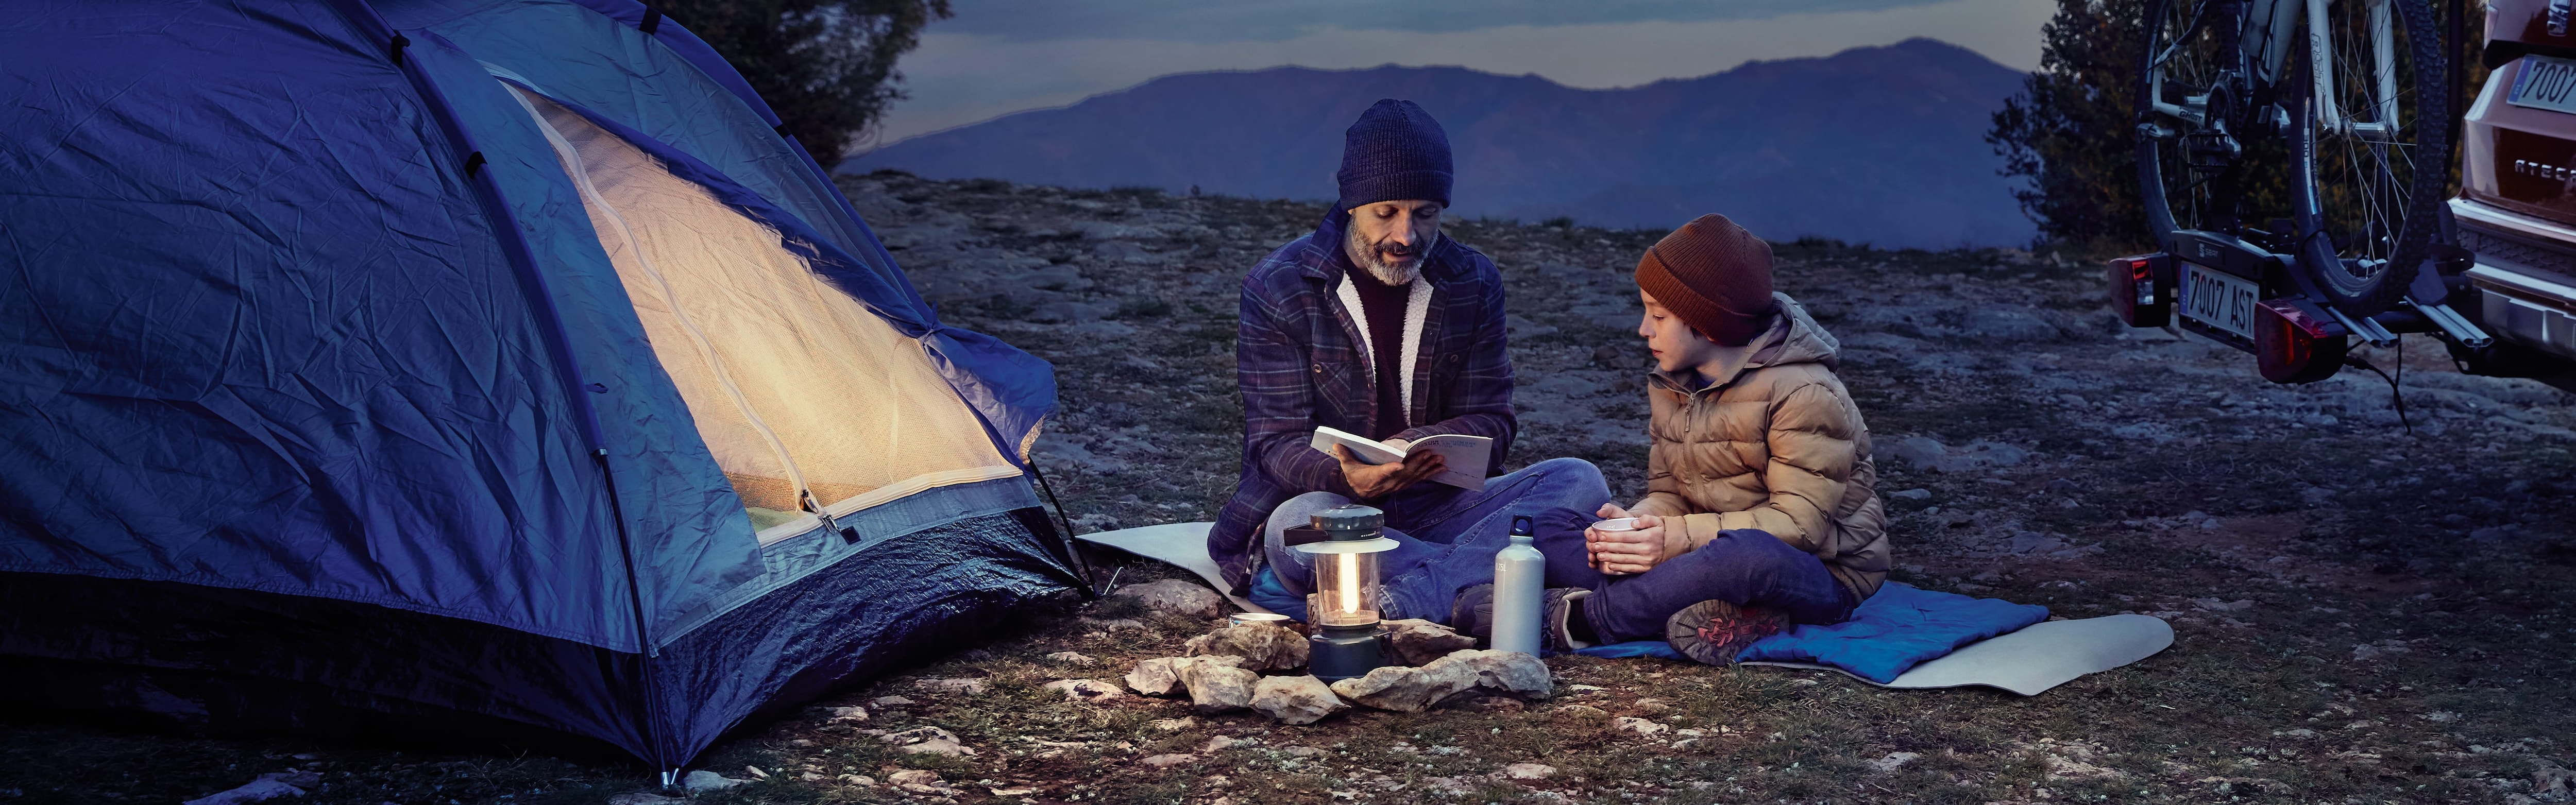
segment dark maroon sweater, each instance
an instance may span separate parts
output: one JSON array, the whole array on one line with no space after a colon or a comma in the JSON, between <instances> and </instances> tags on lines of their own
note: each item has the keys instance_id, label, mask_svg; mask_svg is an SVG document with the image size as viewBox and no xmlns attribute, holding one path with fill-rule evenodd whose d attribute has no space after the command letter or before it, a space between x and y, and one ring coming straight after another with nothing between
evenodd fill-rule
<instances>
[{"instance_id":1,"label":"dark maroon sweater","mask_svg":"<svg viewBox=\"0 0 2576 805\"><path fill-rule=\"evenodd\" d=\"M1367 328L1374 367L1377 412L1374 431L1366 436L1380 441L1389 438L1409 428L1409 403L1402 395L1401 360L1405 313L1410 293L1410 286L1388 286L1362 268L1351 266L1345 270L1363 306L1363 326Z\"/></svg>"}]
</instances>

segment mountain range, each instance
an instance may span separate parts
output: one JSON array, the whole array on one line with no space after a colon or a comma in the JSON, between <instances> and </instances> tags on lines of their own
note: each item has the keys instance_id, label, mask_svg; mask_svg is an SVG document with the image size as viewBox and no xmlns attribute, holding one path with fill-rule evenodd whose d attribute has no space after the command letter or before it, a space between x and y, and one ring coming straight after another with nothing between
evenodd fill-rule
<instances>
[{"instance_id":1,"label":"mountain range","mask_svg":"<svg viewBox=\"0 0 2576 805\"><path fill-rule=\"evenodd\" d=\"M1059 108L1026 111L900 141L851 158L840 169L859 173L888 167L938 179L983 178L1074 187L1145 186L1258 198L1331 199L1346 126L1379 98L1413 99L1449 132L1457 169L1452 208L1456 215L1539 220L1561 216L1592 225L1670 229L1704 212L1720 212L1773 241L1818 236L1887 247L2022 245L2034 236L1984 136L1992 113L2019 88L2023 75L1962 47L1919 38L1822 57L1753 62L1710 75L1607 90L1571 88L1535 75L1507 76L1454 67L1397 67L1334 71L1293 67L1166 76Z\"/></svg>"}]
</instances>

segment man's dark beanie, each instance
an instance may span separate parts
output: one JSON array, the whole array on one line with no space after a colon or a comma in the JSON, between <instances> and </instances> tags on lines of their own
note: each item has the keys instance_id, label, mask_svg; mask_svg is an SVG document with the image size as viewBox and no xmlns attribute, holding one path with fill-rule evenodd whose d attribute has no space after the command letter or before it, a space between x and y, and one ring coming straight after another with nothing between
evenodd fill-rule
<instances>
[{"instance_id":1,"label":"man's dark beanie","mask_svg":"<svg viewBox=\"0 0 2576 805\"><path fill-rule=\"evenodd\" d=\"M1444 129L1429 114L1410 101L1383 98L1367 110L1347 130L1343 161L1337 174L1339 197L1337 209L1346 210L1373 203L1395 200L1431 200L1448 207L1453 178L1451 152Z\"/></svg>"},{"instance_id":2,"label":"man's dark beanie","mask_svg":"<svg viewBox=\"0 0 2576 805\"><path fill-rule=\"evenodd\" d=\"M1640 288L1693 329L1722 345L1743 346L1764 329L1774 307L1771 251L1768 244L1721 215L1709 214L1690 222L1653 245L1640 260L1634 277Z\"/></svg>"}]
</instances>

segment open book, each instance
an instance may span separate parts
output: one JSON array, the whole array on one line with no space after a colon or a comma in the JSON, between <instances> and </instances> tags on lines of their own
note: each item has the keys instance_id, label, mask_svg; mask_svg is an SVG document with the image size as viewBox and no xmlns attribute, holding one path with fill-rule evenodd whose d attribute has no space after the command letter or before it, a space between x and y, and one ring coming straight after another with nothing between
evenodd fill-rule
<instances>
[{"instance_id":1,"label":"open book","mask_svg":"<svg viewBox=\"0 0 2576 805\"><path fill-rule=\"evenodd\" d=\"M1436 453L1444 458L1444 470L1428 479L1471 490L1482 490L1492 454L1492 438L1459 434L1442 434L1425 437L1408 445L1406 450L1400 451L1384 443L1333 428L1318 426L1310 444L1316 450L1332 455L1335 444L1348 447L1354 458L1363 463L1374 465L1401 461L1410 453Z\"/></svg>"}]
</instances>

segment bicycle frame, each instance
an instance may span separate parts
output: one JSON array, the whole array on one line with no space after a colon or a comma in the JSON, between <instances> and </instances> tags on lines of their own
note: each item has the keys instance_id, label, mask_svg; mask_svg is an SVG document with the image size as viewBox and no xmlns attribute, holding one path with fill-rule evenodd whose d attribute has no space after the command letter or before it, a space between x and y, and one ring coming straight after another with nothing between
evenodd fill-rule
<instances>
[{"instance_id":1,"label":"bicycle frame","mask_svg":"<svg viewBox=\"0 0 2576 805\"><path fill-rule=\"evenodd\" d=\"M2249 80L2246 89L2277 87L2286 76L2289 56L2303 37L2312 65L2334 65L2334 40L2328 27L2329 0L2250 0L2245 3L2237 50L2243 59L2235 72ZM2395 37L2389 0L2342 0L2368 4L2367 33L2371 51L2376 108L2368 110L2367 119L2348 115L2339 106L2333 84L2336 77L2331 69L2311 69L2311 96L2317 124L2327 130L2375 142L2392 142L2397 132L2392 122L2398 118ZM2181 104L2153 101L2153 111L2199 126L2209 126L2208 95L2187 96ZM2191 26L2198 28L2207 22L2207 11L2217 0L2203 3ZM2156 89L2152 97L2161 99L2162 70L2149 76ZM2177 47L2191 37L2177 37Z\"/></svg>"}]
</instances>

